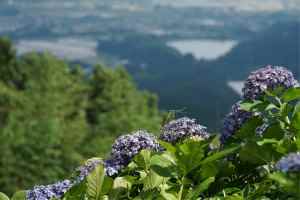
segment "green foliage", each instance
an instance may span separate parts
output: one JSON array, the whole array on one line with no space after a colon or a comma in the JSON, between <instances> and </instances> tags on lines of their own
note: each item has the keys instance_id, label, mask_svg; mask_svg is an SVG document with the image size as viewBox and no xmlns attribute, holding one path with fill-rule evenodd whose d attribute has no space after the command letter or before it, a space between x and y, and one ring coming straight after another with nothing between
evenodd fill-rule
<instances>
[{"instance_id":1,"label":"green foliage","mask_svg":"<svg viewBox=\"0 0 300 200\"><path fill-rule=\"evenodd\" d=\"M9 200L9 198L4 194L0 192L0 200Z\"/></svg>"},{"instance_id":2,"label":"green foliage","mask_svg":"<svg viewBox=\"0 0 300 200\"><path fill-rule=\"evenodd\" d=\"M148 94L137 90L124 70L120 68L113 70L98 65L89 76L84 76L82 72L76 68L71 70L65 63L47 54L30 54L17 59L14 65L19 73L15 81L7 83L4 78L0 84L1 120L0 141L4 141L0 148L2 155L0 159L0 186L3 191L8 192L20 187L48 181L60 178L85 155L96 153L105 143L124 130L128 131L142 127L157 130L161 118L156 106L156 99ZM289 89L277 88L272 91L268 91L260 101L245 101L241 103L242 109L255 114L224 143L219 143L219 135L213 135L208 139L193 137L176 144L159 141L164 150L157 152L143 150L122 170L113 177L105 176L105 164L100 164L81 182L76 184L64 195L63 200L102 200L106 199L131 200L151 199L164 200L187 200L210 199L217 200L270 199L300 199L300 172L297 167L291 171L280 171L276 164L280 159L290 153L300 151L300 88ZM15 195L12 199L24 199L24 191ZM166 121L174 116L170 114L165 117ZM0 198L8 199L1 193Z\"/></svg>"},{"instance_id":3,"label":"green foliage","mask_svg":"<svg viewBox=\"0 0 300 200\"><path fill-rule=\"evenodd\" d=\"M101 151L104 145L107 147L107 142L111 143L115 139L113 138L121 133L131 132L142 128L147 130L156 131L159 129L161 120L157 106L157 97L150 93L144 91L142 92L138 91L125 69L121 67L114 69L107 68L99 65L94 68L89 81L90 88L89 91L89 97L87 109L87 118L91 128L90 134L86 137L86 141L89 145L84 149L89 157L101 152L107 152L108 148L106 151ZM152 122L148 122L150 118ZM104 135L106 139L102 139Z\"/></svg>"},{"instance_id":4,"label":"green foliage","mask_svg":"<svg viewBox=\"0 0 300 200\"><path fill-rule=\"evenodd\" d=\"M177 144L172 144L159 141L164 150L160 152L153 152L149 150L143 150L117 175L113 177L106 176L104 166L100 165L94 169L84 181L70 189L64 196L64 200L81 200L127 199L138 200L142 199L175 200L196 200L200 199L221 200L266 199L300 199L300 171L286 172L280 171L275 165L281 158L291 152L296 152L300 150L299 130L296 124L300 123L299 118L295 117L299 112L300 90L296 89L284 91L280 90L268 91L263 101L243 102L242 107L247 110L257 112L254 116L224 144L219 144L219 135L212 135L208 140L203 140L193 137ZM257 134L257 128L261 126L262 122L268 122L268 127L261 133Z\"/></svg>"},{"instance_id":5,"label":"green foliage","mask_svg":"<svg viewBox=\"0 0 300 200\"><path fill-rule=\"evenodd\" d=\"M161 118L157 106L157 100L154 95L137 89L128 74L123 68L111 69L97 65L90 74L84 72L80 66L70 66L65 62L47 53L43 54L32 53L17 57L11 42L7 39L0 39L0 139L1 143L0 148L1 155L0 160L0 190L9 194L21 188L30 188L37 184L51 183L60 179L77 166L87 156L98 154L105 155L109 150L111 144L120 132L125 132L145 127L152 131L158 130Z\"/></svg>"}]
</instances>

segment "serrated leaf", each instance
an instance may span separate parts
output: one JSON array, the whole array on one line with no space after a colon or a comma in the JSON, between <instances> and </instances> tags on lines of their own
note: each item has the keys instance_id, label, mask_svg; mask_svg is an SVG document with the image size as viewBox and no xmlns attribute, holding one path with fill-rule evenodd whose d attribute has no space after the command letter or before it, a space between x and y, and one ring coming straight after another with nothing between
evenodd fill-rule
<instances>
[{"instance_id":1,"label":"serrated leaf","mask_svg":"<svg viewBox=\"0 0 300 200\"><path fill-rule=\"evenodd\" d=\"M0 200L9 200L8 196L7 196L3 193L0 192Z\"/></svg>"},{"instance_id":2,"label":"serrated leaf","mask_svg":"<svg viewBox=\"0 0 300 200\"><path fill-rule=\"evenodd\" d=\"M181 144L177 146L176 158L177 158L178 167L186 174L190 173L193 170L199 166L201 161L205 155L204 155L208 145L208 143L204 141L196 141L198 142L192 141L188 141L188 142Z\"/></svg>"},{"instance_id":3,"label":"serrated leaf","mask_svg":"<svg viewBox=\"0 0 300 200\"><path fill-rule=\"evenodd\" d=\"M97 166L96 167L87 177L87 183L86 181L87 189L87 194L89 198L89 200L101 200L102 193L103 189L103 185L105 177L105 174L104 167L102 164Z\"/></svg>"},{"instance_id":4,"label":"serrated leaf","mask_svg":"<svg viewBox=\"0 0 300 200\"><path fill-rule=\"evenodd\" d=\"M161 184L163 183L164 179L162 176L160 176L152 170L150 170L150 171L147 175L145 179L143 181L144 186L143 189L145 191L151 190L157 187Z\"/></svg>"},{"instance_id":5,"label":"serrated leaf","mask_svg":"<svg viewBox=\"0 0 300 200\"><path fill-rule=\"evenodd\" d=\"M151 151L149 150L143 150L136 156L135 156L134 160L136 164L140 167L144 169L148 169L150 167Z\"/></svg>"}]
</instances>

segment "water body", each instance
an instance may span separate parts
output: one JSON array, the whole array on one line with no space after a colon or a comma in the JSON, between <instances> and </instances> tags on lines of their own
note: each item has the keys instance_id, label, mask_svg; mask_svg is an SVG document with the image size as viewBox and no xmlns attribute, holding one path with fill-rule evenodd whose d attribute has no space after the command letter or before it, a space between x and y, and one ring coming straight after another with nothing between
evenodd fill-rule
<instances>
[{"instance_id":1,"label":"water body","mask_svg":"<svg viewBox=\"0 0 300 200\"><path fill-rule=\"evenodd\" d=\"M237 44L237 41L229 40L218 40L202 39L200 40L181 40L173 41L166 43L171 47L172 47L176 49L183 54L191 53L192 54L198 59L214 60L227 53Z\"/></svg>"},{"instance_id":2,"label":"water body","mask_svg":"<svg viewBox=\"0 0 300 200\"><path fill-rule=\"evenodd\" d=\"M90 58L97 57L96 46L97 48L97 41L89 40L85 39L71 38L64 38L57 40L53 41L47 40L23 40L18 42L16 48L17 46L17 50L18 54L23 54L29 52L35 51L42 52L49 52L61 58L63 58L69 60L82 60Z\"/></svg>"},{"instance_id":3,"label":"water body","mask_svg":"<svg viewBox=\"0 0 300 200\"><path fill-rule=\"evenodd\" d=\"M227 87L228 86L235 92L240 96L242 96L242 89L244 85L244 81L228 81L227 83Z\"/></svg>"}]
</instances>

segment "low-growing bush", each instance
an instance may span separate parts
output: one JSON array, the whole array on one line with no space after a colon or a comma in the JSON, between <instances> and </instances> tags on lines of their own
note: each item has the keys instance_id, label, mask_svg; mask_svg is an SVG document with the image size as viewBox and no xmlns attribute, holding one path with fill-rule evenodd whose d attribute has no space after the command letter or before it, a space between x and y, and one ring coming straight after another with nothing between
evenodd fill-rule
<instances>
[{"instance_id":1,"label":"low-growing bush","mask_svg":"<svg viewBox=\"0 0 300 200\"><path fill-rule=\"evenodd\" d=\"M162 127L159 139L145 131L138 131L132 134L119 137L112 146L110 157L105 160L94 158L87 161L82 167L78 168L70 178L48 186L37 186L32 189L16 193L13 199L42 200L56 199L73 200L131 199L138 200L146 199L169 200L195 200L202 199L219 200L226 199L230 200L249 199L300 199L300 89L297 82L293 77L292 73L281 67L274 67L268 66L252 73L245 83L243 99L234 105L224 120L224 126L220 134L211 134L193 119L183 118L171 121ZM9 199L4 194L0 194L0 199L5 200Z\"/></svg>"}]
</instances>

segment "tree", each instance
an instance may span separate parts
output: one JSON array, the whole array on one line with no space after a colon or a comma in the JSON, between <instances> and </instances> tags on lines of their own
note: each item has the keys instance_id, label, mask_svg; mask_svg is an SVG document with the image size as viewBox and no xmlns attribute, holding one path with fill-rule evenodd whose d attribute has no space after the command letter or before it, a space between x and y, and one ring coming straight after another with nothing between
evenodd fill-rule
<instances>
[{"instance_id":1,"label":"tree","mask_svg":"<svg viewBox=\"0 0 300 200\"><path fill-rule=\"evenodd\" d=\"M61 60L47 53L32 53L17 57L14 49L9 40L3 38L0 42L0 150L0 190L9 194L18 189L30 188L37 184L51 183L64 177L80 163L86 156L105 155L113 140L117 135L137 129L144 128L154 131L159 128L161 117L157 105L157 99L155 95L139 91L124 68L111 69L97 65L91 74L86 74L80 66L72 66Z\"/></svg>"},{"instance_id":2,"label":"tree","mask_svg":"<svg viewBox=\"0 0 300 200\"><path fill-rule=\"evenodd\" d=\"M5 190L11 192L16 189L11 186L20 187L30 187L37 183L47 181L51 182L60 178L68 171L74 168L82 158L78 150L79 145L87 132L87 125L85 115L86 95L79 95L85 90L76 80L76 76L70 72L70 68L62 61L48 54L29 54L18 60L17 66L20 72L22 69L23 89L11 87L3 83L0 90L2 93L1 97L2 105L9 109L4 112L8 113L8 119L3 125L1 132L1 140L6 143L6 148L3 152L0 166L7 166L0 168L0 186ZM15 105L13 107L9 106L11 104Z\"/></svg>"},{"instance_id":3,"label":"tree","mask_svg":"<svg viewBox=\"0 0 300 200\"><path fill-rule=\"evenodd\" d=\"M106 143L110 144L113 139L120 134L144 128L153 131L157 131L160 125L161 119L157 105L157 97L154 95L147 92L142 92L138 91L131 78L123 67L119 67L114 69L109 68L98 65L96 66L91 75L90 80L89 102L87 112L87 118L91 128L91 131L85 141L90 144L86 150L88 157L98 152L102 152L105 153L111 146Z\"/></svg>"}]
</instances>

